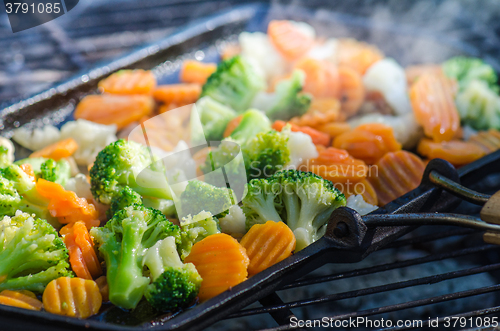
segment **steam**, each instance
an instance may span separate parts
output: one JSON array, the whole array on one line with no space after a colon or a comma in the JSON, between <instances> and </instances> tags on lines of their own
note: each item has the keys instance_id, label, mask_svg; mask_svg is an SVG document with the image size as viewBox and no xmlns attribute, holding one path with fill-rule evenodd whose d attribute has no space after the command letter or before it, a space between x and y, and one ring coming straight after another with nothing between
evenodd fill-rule
<instances>
[{"instance_id":1,"label":"steam","mask_svg":"<svg viewBox=\"0 0 500 331\"><path fill-rule=\"evenodd\" d=\"M500 4L494 0L477 1L473 0L457 1L453 0L439 1L355 1L331 1L297 0L291 1L273 0L265 24L272 19L290 19L310 23L316 30L318 36L334 38L352 38L374 44L382 50L386 56L393 58L403 66L425 63L438 63L457 55L481 56L498 71L500 71L499 57L488 53L488 49L482 53L488 46L500 51L500 40L491 26L498 25L497 20L500 14Z\"/></svg>"}]
</instances>

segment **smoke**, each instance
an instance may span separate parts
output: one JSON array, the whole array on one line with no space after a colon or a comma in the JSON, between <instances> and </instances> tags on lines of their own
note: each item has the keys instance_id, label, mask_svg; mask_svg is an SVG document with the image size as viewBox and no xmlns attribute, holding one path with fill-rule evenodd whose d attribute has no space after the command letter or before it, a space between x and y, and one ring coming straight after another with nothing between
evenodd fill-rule
<instances>
[{"instance_id":1,"label":"smoke","mask_svg":"<svg viewBox=\"0 0 500 331\"><path fill-rule=\"evenodd\" d=\"M500 30L500 26L497 21L500 14L500 2L493 0L477 1L473 0L421 1L398 1L394 0L380 1L361 1L357 0L341 1L297 0L291 1L273 0L263 27L272 19L290 19L307 22L315 28L319 36L334 38L353 38L374 44L382 50L386 55L395 59L403 66L422 63L438 63L456 55L465 55L482 57L498 71L500 71L500 39L495 32Z\"/></svg>"}]
</instances>

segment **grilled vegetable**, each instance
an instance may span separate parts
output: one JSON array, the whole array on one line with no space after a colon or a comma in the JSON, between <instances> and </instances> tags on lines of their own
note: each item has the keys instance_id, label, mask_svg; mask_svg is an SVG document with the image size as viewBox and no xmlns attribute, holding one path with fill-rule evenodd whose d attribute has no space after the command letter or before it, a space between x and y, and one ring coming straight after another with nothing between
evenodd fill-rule
<instances>
[{"instance_id":1,"label":"grilled vegetable","mask_svg":"<svg viewBox=\"0 0 500 331\"><path fill-rule=\"evenodd\" d=\"M265 82L261 72L249 61L239 55L222 62L218 65L217 70L211 75L203 86L201 96L209 96L213 99L239 112L247 110L256 94L265 88Z\"/></svg>"},{"instance_id":2,"label":"grilled vegetable","mask_svg":"<svg viewBox=\"0 0 500 331\"><path fill-rule=\"evenodd\" d=\"M291 230L285 223L281 222L268 221L264 224L254 224L241 240L240 243L245 248L250 261L248 268L248 272L250 276L262 271L292 255L295 248L296 240L294 234Z\"/></svg>"},{"instance_id":3,"label":"grilled vegetable","mask_svg":"<svg viewBox=\"0 0 500 331\"><path fill-rule=\"evenodd\" d=\"M0 290L28 290L41 293L47 284L54 279L63 276L72 276L68 262L68 252L63 242L53 227L45 220L33 217L26 213L18 212L12 217L4 216L0 223Z\"/></svg>"},{"instance_id":4,"label":"grilled vegetable","mask_svg":"<svg viewBox=\"0 0 500 331\"><path fill-rule=\"evenodd\" d=\"M284 221L293 231L297 241L296 250L300 250L317 240L325 233L327 220L332 211L341 206L345 205L345 196L337 190L330 181L325 180L313 173L294 170L280 171L267 179L252 179L248 185L248 192L243 201L243 211L245 212L247 229L251 228L254 224L263 224L270 220L277 222Z\"/></svg>"},{"instance_id":5,"label":"grilled vegetable","mask_svg":"<svg viewBox=\"0 0 500 331\"><path fill-rule=\"evenodd\" d=\"M195 264L196 269L203 280L200 287L199 296L200 301L205 301L244 281L248 275L247 269L249 264L249 260L245 248L229 235L220 233L209 236L197 243L193 245L191 252L183 262Z\"/></svg>"},{"instance_id":6,"label":"grilled vegetable","mask_svg":"<svg viewBox=\"0 0 500 331\"><path fill-rule=\"evenodd\" d=\"M47 286L43 294L43 301L44 309L49 312L55 314L80 318L86 318L91 316L97 314L102 304L102 298L98 286L93 280L89 280L78 278L61 277L50 282Z\"/></svg>"},{"instance_id":7,"label":"grilled vegetable","mask_svg":"<svg viewBox=\"0 0 500 331\"><path fill-rule=\"evenodd\" d=\"M126 95L141 94L151 95L156 86L156 79L154 75L151 71L147 70L135 69L137 70L121 70L112 74L98 83L98 87L105 93Z\"/></svg>"}]
</instances>

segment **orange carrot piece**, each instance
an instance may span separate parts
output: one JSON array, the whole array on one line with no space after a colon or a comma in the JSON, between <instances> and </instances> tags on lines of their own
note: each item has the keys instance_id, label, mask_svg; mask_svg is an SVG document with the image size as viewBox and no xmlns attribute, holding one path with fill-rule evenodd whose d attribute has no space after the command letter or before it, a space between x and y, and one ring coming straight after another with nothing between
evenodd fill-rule
<instances>
[{"instance_id":1,"label":"orange carrot piece","mask_svg":"<svg viewBox=\"0 0 500 331\"><path fill-rule=\"evenodd\" d=\"M338 99L332 98L314 98L307 112L301 116L290 119L289 123L299 126L308 126L316 129L318 127L327 123L339 121L346 118L341 114L340 109L340 103Z\"/></svg>"},{"instance_id":2,"label":"orange carrot piece","mask_svg":"<svg viewBox=\"0 0 500 331\"><path fill-rule=\"evenodd\" d=\"M59 222L62 224L66 224L79 221L83 221L88 229L99 225L98 213L94 205L87 202L86 198L79 198L75 192L65 190L60 184L54 183L40 178L37 182L36 187L38 193L44 197L49 199L49 203L48 208L52 216L57 217Z\"/></svg>"},{"instance_id":3,"label":"orange carrot piece","mask_svg":"<svg viewBox=\"0 0 500 331\"><path fill-rule=\"evenodd\" d=\"M363 75L370 66L384 57L383 53L376 47L372 45L352 39L339 39L338 52L337 56L339 65L351 67L361 75Z\"/></svg>"},{"instance_id":4,"label":"orange carrot piece","mask_svg":"<svg viewBox=\"0 0 500 331\"><path fill-rule=\"evenodd\" d=\"M340 96L341 108L342 112L347 118L351 117L357 113L363 103L365 96L365 90L362 79L361 75L356 71L350 67L346 66L339 66L338 70L340 85Z\"/></svg>"},{"instance_id":5,"label":"orange carrot piece","mask_svg":"<svg viewBox=\"0 0 500 331\"><path fill-rule=\"evenodd\" d=\"M310 58L304 58L295 65L295 69L303 70L306 75L303 91L311 94L317 98L337 98L340 93L340 88L339 73L335 64L327 61L323 61Z\"/></svg>"},{"instance_id":6,"label":"orange carrot piece","mask_svg":"<svg viewBox=\"0 0 500 331\"><path fill-rule=\"evenodd\" d=\"M60 232L64 237L64 241L69 251L69 259L71 266L77 277L85 279L92 279L102 275L102 271L101 266L94 249L92 240L89 234L84 222L79 221L77 222L71 223L63 227Z\"/></svg>"},{"instance_id":7,"label":"orange carrot piece","mask_svg":"<svg viewBox=\"0 0 500 331\"><path fill-rule=\"evenodd\" d=\"M469 142L477 145L481 147L486 153L490 153L500 149L500 131L492 129L491 130L478 132L476 135L470 137Z\"/></svg>"},{"instance_id":8,"label":"orange carrot piece","mask_svg":"<svg viewBox=\"0 0 500 331\"><path fill-rule=\"evenodd\" d=\"M308 170L316 174L325 179L329 180L335 184L342 184L340 188L344 187L344 184L357 183L365 179L368 173L368 168L363 161L353 158L347 151L331 147L325 148L322 146L317 146L318 153L318 157L308 161Z\"/></svg>"},{"instance_id":9,"label":"orange carrot piece","mask_svg":"<svg viewBox=\"0 0 500 331\"><path fill-rule=\"evenodd\" d=\"M135 69L137 70L121 70L112 74L98 83L98 86L103 92L112 94L127 95L142 94L149 95L153 93L157 83L155 76L151 71L147 70Z\"/></svg>"},{"instance_id":10,"label":"orange carrot piece","mask_svg":"<svg viewBox=\"0 0 500 331\"><path fill-rule=\"evenodd\" d=\"M180 81L184 83L192 83L201 85L205 84L209 76L216 70L217 66L215 63L204 63L199 61L193 60L185 60L182 65L180 73Z\"/></svg>"},{"instance_id":11,"label":"orange carrot piece","mask_svg":"<svg viewBox=\"0 0 500 331\"><path fill-rule=\"evenodd\" d=\"M406 77L408 85L410 86L417 81L419 77L425 73L439 74L442 73L442 69L440 65L434 64L421 64L419 65L415 65L406 67L405 70Z\"/></svg>"},{"instance_id":12,"label":"orange carrot piece","mask_svg":"<svg viewBox=\"0 0 500 331\"><path fill-rule=\"evenodd\" d=\"M249 275L254 275L260 272L292 255L296 244L296 240L293 232L285 223L281 222L268 221L264 224L254 224L241 240L240 244L245 248L250 261L248 268Z\"/></svg>"},{"instance_id":13,"label":"orange carrot piece","mask_svg":"<svg viewBox=\"0 0 500 331\"><path fill-rule=\"evenodd\" d=\"M240 115L236 117L229 121L223 134L224 139L225 138L231 135L231 133L237 128L240 123L243 117L244 116Z\"/></svg>"},{"instance_id":14,"label":"orange carrot piece","mask_svg":"<svg viewBox=\"0 0 500 331\"><path fill-rule=\"evenodd\" d=\"M183 262L186 263L193 263L203 280L200 288L199 297L200 301L204 301L213 297L225 291L247 279L248 273L247 269L250 262L246 252L245 248L229 235L222 233L209 236L194 244L190 253Z\"/></svg>"},{"instance_id":15,"label":"orange carrot piece","mask_svg":"<svg viewBox=\"0 0 500 331\"><path fill-rule=\"evenodd\" d=\"M51 158L57 161L64 158L71 156L75 153L78 148L77 142L72 138L68 138L63 140L62 140L45 147L40 150L36 151L30 155L30 158L44 157L45 158Z\"/></svg>"},{"instance_id":16,"label":"orange carrot piece","mask_svg":"<svg viewBox=\"0 0 500 331\"><path fill-rule=\"evenodd\" d=\"M60 277L50 282L45 289L42 297L44 309L49 312L55 314L73 317L84 318L97 314L102 304L102 297L97 284L92 280L78 278Z\"/></svg>"},{"instance_id":17,"label":"orange carrot piece","mask_svg":"<svg viewBox=\"0 0 500 331\"><path fill-rule=\"evenodd\" d=\"M184 106L193 103L197 101L201 93L201 85L197 84L173 84L169 85L161 85L154 91L153 95L156 100L168 104L174 104L178 107Z\"/></svg>"},{"instance_id":18,"label":"orange carrot piece","mask_svg":"<svg viewBox=\"0 0 500 331\"><path fill-rule=\"evenodd\" d=\"M427 72L419 77L419 79L410 87L410 99L417 122L423 126L424 133L438 142L451 140L456 134L460 127L460 118L455 103L454 98L456 87L455 82L446 77L443 73L431 73Z\"/></svg>"},{"instance_id":19,"label":"orange carrot piece","mask_svg":"<svg viewBox=\"0 0 500 331\"><path fill-rule=\"evenodd\" d=\"M31 164L26 163L20 165L21 170L28 175L33 182L36 182L36 177L32 166L31 165Z\"/></svg>"},{"instance_id":20,"label":"orange carrot piece","mask_svg":"<svg viewBox=\"0 0 500 331\"><path fill-rule=\"evenodd\" d=\"M21 308L40 311L42 308L42 302L37 299L35 294L29 291L23 290L17 291L5 290L0 293L0 304Z\"/></svg>"},{"instance_id":21,"label":"orange carrot piece","mask_svg":"<svg viewBox=\"0 0 500 331\"><path fill-rule=\"evenodd\" d=\"M389 126L379 123L371 123L361 125L350 131L337 136L334 140L333 147L347 150L347 152L355 158L360 159L369 164L373 164L387 153L401 150L402 145L395 139L393 129Z\"/></svg>"},{"instance_id":22,"label":"orange carrot piece","mask_svg":"<svg viewBox=\"0 0 500 331\"><path fill-rule=\"evenodd\" d=\"M314 45L314 38L307 35L291 22L284 20L274 20L269 23L267 32L271 42L273 44L283 57L290 61L294 61L305 55Z\"/></svg>"},{"instance_id":23,"label":"orange carrot piece","mask_svg":"<svg viewBox=\"0 0 500 331\"><path fill-rule=\"evenodd\" d=\"M345 122L330 122L332 123L328 123L318 126L316 129L329 135L333 139L343 133L347 132L351 130L351 128L349 124Z\"/></svg>"},{"instance_id":24,"label":"orange carrot piece","mask_svg":"<svg viewBox=\"0 0 500 331\"><path fill-rule=\"evenodd\" d=\"M102 298L103 302L105 302L109 301L109 287L108 285L106 276L99 276L95 281L99 288Z\"/></svg>"},{"instance_id":25,"label":"orange carrot piece","mask_svg":"<svg viewBox=\"0 0 500 331\"><path fill-rule=\"evenodd\" d=\"M74 115L75 119L85 119L94 122L107 125L116 124L119 130L132 123L137 121L143 117L152 114L155 107L154 99L150 96L146 95L117 95L106 94L102 95L89 95L83 98L77 105Z\"/></svg>"},{"instance_id":26,"label":"orange carrot piece","mask_svg":"<svg viewBox=\"0 0 500 331\"><path fill-rule=\"evenodd\" d=\"M311 137L312 141L315 145L319 145L328 146L330 143L330 137L324 133L307 126L299 126L291 124L291 131L296 132L301 132L306 134ZM285 127L287 123L280 120L278 120L273 123L272 128L277 131L281 131Z\"/></svg>"},{"instance_id":27,"label":"orange carrot piece","mask_svg":"<svg viewBox=\"0 0 500 331\"><path fill-rule=\"evenodd\" d=\"M430 159L439 158L446 160L455 166L461 166L472 162L487 154L487 152L480 146L474 143L457 140L453 140L445 142L433 142L432 140L424 138L420 142L417 149L418 153Z\"/></svg>"},{"instance_id":28,"label":"orange carrot piece","mask_svg":"<svg viewBox=\"0 0 500 331\"><path fill-rule=\"evenodd\" d=\"M378 203L377 195L374 188L367 179L364 179L359 182L351 186L345 186L341 187L341 192L348 198L353 195L362 195L365 202L375 206L379 204Z\"/></svg>"},{"instance_id":29,"label":"orange carrot piece","mask_svg":"<svg viewBox=\"0 0 500 331\"><path fill-rule=\"evenodd\" d=\"M403 195L416 188L420 183L425 167L423 161L415 154L405 151L389 152L381 158L375 165L375 171L371 171L368 180L377 194L378 202L380 207Z\"/></svg>"}]
</instances>

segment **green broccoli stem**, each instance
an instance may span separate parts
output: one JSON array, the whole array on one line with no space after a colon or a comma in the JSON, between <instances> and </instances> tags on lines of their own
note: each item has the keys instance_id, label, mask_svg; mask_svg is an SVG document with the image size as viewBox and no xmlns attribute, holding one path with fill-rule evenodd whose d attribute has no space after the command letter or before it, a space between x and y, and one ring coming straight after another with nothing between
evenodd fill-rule
<instances>
[{"instance_id":1,"label":"green broccoli stem","mask_svg":"<svg viewBox=\"0 0 500 331\"><path fill-rule=\"evenodd\" d=\"M115 238L106 240L99 249L103 253L107 266L107 272L109 291L109 298L112 303L122 308L129 309L135 308L143 296L145 290L151 279L143 276L141 262L143 252L137 248L142 246L141 241L143 235L147 228L146 224L140 220L138 216L131 220L125 219L123 223L131 223L123 225L123 236L120 255L119 257L120 247Z\"/></svg>"},{"instance_id":2,"label":"green broccoli stem","mask_svg":"<svg viewBox=\"0 0 500 331\"><path fill-rule=\"evenodd\" d=\"M7 289L12 290L27 290L39 293L43 292L47 284L54 279L65 276L72 276L72 274L68 272L67 268L70 266L64 261L60 261L58 264L40 272L26 276L9 279L3 282L0 282L0 292Z\"/></svg>"},{"instance_id":3,"label":"green broccoli stem","mask_svg":"<svg viewBox=\"0 0 500 331\"><path fill-rule=\"evenodd\" d=\"M137 179L132 173L128 180L128 184L133 190L142 195L153 197L161 199L173 199L173 194L169 186L164 174L156 171L151 170L147 168L141 171L137 176Z\"/></svg>"},{"instance_id":4,"label":"green broccoli stem","mask_svg":"<svg viewBox=\"0 0 500 331\"><path fill-rule=\"evenodd\" d=\"M276 221L277 222L282 220L276 209L274 201L275 196L272 194L266 194L263 199L259 197L256 199L254 199L255 205L254 203L255 210L259 216L263 219Z\"/></svg>"}]
</instances>

